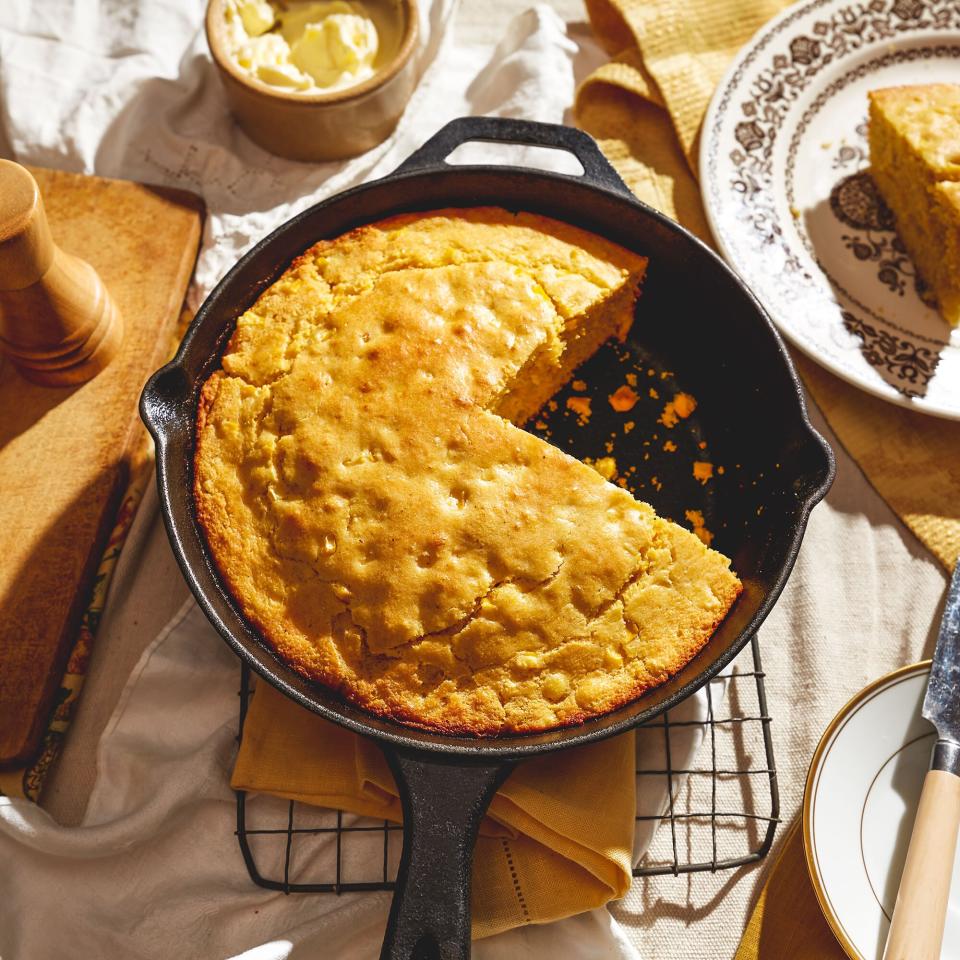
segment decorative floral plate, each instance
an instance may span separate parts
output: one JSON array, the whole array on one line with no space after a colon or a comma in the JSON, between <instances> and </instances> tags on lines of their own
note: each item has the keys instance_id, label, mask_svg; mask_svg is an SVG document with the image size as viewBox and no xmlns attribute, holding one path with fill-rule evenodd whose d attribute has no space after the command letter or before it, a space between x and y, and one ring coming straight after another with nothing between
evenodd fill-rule
<instances>
[{"instance_id":1,"label":"decorative floral plate","mask_svg":"<svg viewBox=\"0 0 960 960\"><path fill-rule=\"evenodd\" d=\"M960 82L960 2L953 0L806 0L788 9L762 29L740 53L714 95L703 127L700 167L706 209L713 233L724 256L750 285L784 335L799 348L839 376L879 397L931 414L960 420L960 336L922 298L921 283L893 227L893 219L867 173L867 91L907 83Z\"/></svg>"},{"instance_id":2,"label":"decorative floral plate","mask_svg":"<svg viewBox=\"0 0 960 960\"><path fill-rule=\"evenodd\" d=\"M920 713L929 675L929 660L891 673L864 688L838 714L824 734L811 763L804 796L802 822L806 860L819 903L833 931L851 960L881 960L922 786L937 733ZM960 850L955 860L941 955L942 960L960 960Z\"/></svg>"}]
</instances>

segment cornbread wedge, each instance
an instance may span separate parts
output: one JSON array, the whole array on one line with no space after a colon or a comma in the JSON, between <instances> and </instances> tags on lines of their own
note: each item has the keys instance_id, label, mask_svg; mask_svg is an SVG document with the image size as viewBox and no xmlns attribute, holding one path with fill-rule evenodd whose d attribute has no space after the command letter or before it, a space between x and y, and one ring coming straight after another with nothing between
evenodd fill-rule
<instances>
[{"instance_id":1,"label":"cornbread wedge","mask_svg":"<svg viewBox=\"0 0 960 960\"><path fill-rule=\"evenodd\" d=\"M727 559L581 463L514 425L539 409L574 367L605 339L628 328L646 260L583 231L542 217L479 207L396 217L313 246L239 319L221 368L203 387L197 431L195 486L197 514L217 564L241 608L286 662L373 712L427 728L480 735L548 729L611 710L678 671L705 644L742 589Z\"/></svg>"},{"instance_id":2,"label":"cornbread wedge","mask_svg":"<svg viewBox=\"0 0 960 960\"><path fill-rule=\"evenodd\" d=\"M960 85L930 84L883 89L870 92L869 143L872 175L882 196L894 214L898 232L920 275L927 283L945 320L953 326L960 324L960 192Z\"/></svg>"}]
</instances>

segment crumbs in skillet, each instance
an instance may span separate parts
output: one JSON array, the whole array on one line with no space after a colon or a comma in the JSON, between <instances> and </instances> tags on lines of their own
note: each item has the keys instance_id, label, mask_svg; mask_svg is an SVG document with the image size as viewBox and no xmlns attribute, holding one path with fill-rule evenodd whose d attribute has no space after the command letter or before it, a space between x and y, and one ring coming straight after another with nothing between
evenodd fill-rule
<instances>
[{"instance_id":1,"label":"crumbs in skillet","mask_svg":"<svg viewBox=\"0 0 960 960\"><path fill-rule=\"evenodd\" d=\"M575 376L528 424L526 428L593 467L600 475L652 504L660 513L688 527L708 546L715 537L707 521L714 513L714 479L725 470L714 463L697 414L699 400L677 382L675 374L628 344L611 340L577 370Z\"/></svg>"}]
</instances>

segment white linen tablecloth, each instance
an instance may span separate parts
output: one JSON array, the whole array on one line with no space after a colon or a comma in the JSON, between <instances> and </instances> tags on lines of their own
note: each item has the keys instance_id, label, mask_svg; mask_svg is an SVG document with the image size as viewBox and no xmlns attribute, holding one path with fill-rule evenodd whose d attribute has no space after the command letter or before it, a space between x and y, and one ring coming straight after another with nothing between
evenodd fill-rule
<instances>
[{"instance_id":1,"label":"white linen tablecloth","mask_svg":"<svg viewBox=\"0 0 960 960\"><path fill-rule=\"evenodd\" d=\"M2 960L66 957L375 957L379 948L387 902L386 895L286 897L251 886L237 854L228 781L233 748L237 662L195 609L170 553L151 490L138 516L115 577L78 716L40 808L17 802L0 805L0 945ZM577 81L606 58L592 41L579 0L532 8L507 0L455 7L452 0L422 4L424 79L395 135L383 146L343 165L306 166L278 160L251 144L229 120L201 33L202 3L183 0L7 0L0 7L0 154L32 163L185 187L203 195L210 211L191 297L194 306L247 246L298 210L348 185L387 173L445 121L466 113L488 113L559 122L565 119ZM855 465L838 449L838 478L827 502L815 510L798 564L784 596L761 632L785 820L795 816L812 747L835 710L870 678L931 651L945 576L869 487ZM474 953L479 957L731 957L766 862L731 874L660 877L640 882L612 909L483 941Z\"/></svg>"}]
</instances>

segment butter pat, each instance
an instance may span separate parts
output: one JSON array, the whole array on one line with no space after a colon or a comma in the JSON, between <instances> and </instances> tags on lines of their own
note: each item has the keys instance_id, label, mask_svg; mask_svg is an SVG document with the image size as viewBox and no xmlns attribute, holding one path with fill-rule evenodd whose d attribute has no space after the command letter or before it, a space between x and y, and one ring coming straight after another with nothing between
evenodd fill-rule
<instances>
[{"instance_id":1,"label":"butter pat","mask_svg":"<svg viewBox=\"0 0 960 960\"><path fill-rule=\"evenodd\" d=\"M301 36L291 48L291 61L302 71L310 76L318 86L329 89L342 85L343 78L349 76L354 83L373 75L373 62L377 54L378 40L376 29L372 21L360 15L349 13L336 13L324 17L320 22L307 24Z\"/></svg>"},{"instance_id":2,"label":"butter pat","mask_svg":"<svg viewBox=\"0 0 960 960\"><path fill-rule=\"evenodd\" d=\"M290 50L283 38L276 34L270 33L256 38L250 39L238 46L234 55L237 65L245 72L268 84L279 87L307 90L311 87L311 80L290 63Z\"/></svg>"},{"instance_id":3,"label":"butter pat","mask_svg":"<svg viewBox=\"0 0 960 960\"><path fill-rule=\"evenodd\" d=\"M306 93L328 92L355 85L373 75L380 43L376 26L361 3L332 0L325 2L290 2L282 8L264 0L228 0L225 6L228 51L240 70L259 81L278 88Z\"/></svg>"},{"instance_id":4,"label":"butter pat","mask_svg":"<svg viewBox=\"0 0 960 960\"><path fill-rule=\"evenodd\" d=\"M247 34L251 37L257 37L265 33L274 25L276 18L275 12L267 0L245 0L238 5L240 19Z\"/></svg>"}]
</instances>

